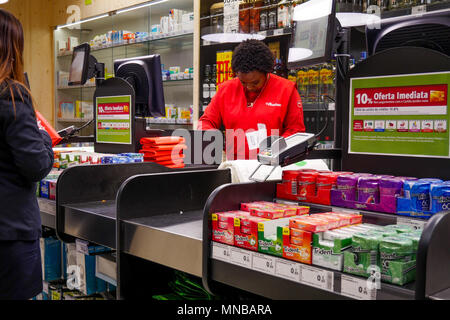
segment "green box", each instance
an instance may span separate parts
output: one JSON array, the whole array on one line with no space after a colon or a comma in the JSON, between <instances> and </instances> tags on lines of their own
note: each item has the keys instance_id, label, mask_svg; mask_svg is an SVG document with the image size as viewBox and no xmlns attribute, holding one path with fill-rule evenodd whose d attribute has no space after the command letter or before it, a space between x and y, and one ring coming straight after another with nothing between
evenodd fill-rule
<instances>
[{"instance_id":1,"label":"green box","mask_svg":"<svg viewBox=\"0 0 450 320\"><path fill-rule=\"evenodd\" d=\"M283 253L283 227L289 226L289 218L282 218L280 219L270 220L258 223L258 252L275 256L282 257Z\"/></svg>"},{"instance_id":2,"label":"green box","mask_svg":"<svg viewBox=\"0 0 450 320\"><path fill-rule=\"evenodd\" d=\"M397 237L386 237L380 244L381 279L382 281L399 285L403 285L412 281L415 279L416 267L416 262L413 258L413 243L412 239L402 236Z\"/></svg>"},{"instance_id":3,"label":"green box","mask_svg":"<svg viewBox=\"0 0 450 320\"><path fill-rule=\"evenodd\" d=\"M348 251L344 251L344 266L343 270L344 272L361 276L369 276L370 274L368 271L370 266L379 266L379 245L383 238L382 234L370 232L363 233L357 233L352 236L352 248Z\"/></svg>"}]
</instances>

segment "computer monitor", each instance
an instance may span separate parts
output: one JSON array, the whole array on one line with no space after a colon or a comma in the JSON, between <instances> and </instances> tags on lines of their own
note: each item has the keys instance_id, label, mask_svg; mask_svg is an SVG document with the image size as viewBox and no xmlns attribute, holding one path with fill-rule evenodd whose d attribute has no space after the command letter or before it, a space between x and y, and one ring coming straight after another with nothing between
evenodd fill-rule
<instances>
[{"instance_id":1,"label":"computer monitor","mask_svg":"<svg viewBox=\"0 0 450 320\"><path fill-rule=\"evenodd\" d=\"M160 54L155 54L153 55L115 60L114 63L115 77L125 79L135 90L135 116L147 116L160 117L165 116L165 103L162 79L161 62Z\"/></svg>"},{"instance_id":2,"label":"computer monitor","mask_svg":"<svg viewBox=\"0 0 450 320\"><path fill-rule=\"evenodd\" d=\"M90 48L89 44L86 43L81 45L74 48L70 70L69 79L69 86L76 85L84 85L88 79L89 67Z\"/></svg>"},{"instance_id":3,"label":"computer monitor","mask_svg":"<svg viewBox=\"0 0 450 320\"><path fill-rule=\"evenodd\" d=\"M335 0L311 0L295 7L293 16L294 24L292 36L292 44L289 50L288 61L288 68L293 69L315 64L327 62L332 59L332 53L335 42L336 31L335 4Z\"/></svg>"}]
</instances>

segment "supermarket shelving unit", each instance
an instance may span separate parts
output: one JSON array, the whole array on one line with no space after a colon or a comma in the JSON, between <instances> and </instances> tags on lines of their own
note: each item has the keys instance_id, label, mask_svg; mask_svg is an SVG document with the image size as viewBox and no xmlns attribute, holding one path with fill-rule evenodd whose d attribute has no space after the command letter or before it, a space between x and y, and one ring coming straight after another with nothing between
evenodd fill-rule
<instances>
[{"instance_id":1,"label":"supermarket shelving unit","mask_svg":"<svg viewBox=\"0 0 450 320\"><path fill-rule=\"evenodd\" d=\"M113 60L156 54L161 54L161 60L167 70L171 66L180 66L181 72L186 68L194 68L194 31L184 29L162 34L151 34L151 25L160 24L160 16L168 16L170 9L180 9L189 12L193 12L193 1L171 0L125 12L116 11L108 12L106 17L80 23L79 28L65 27L59 27L54 31L55 51L55 127L58 131L72 124L78 126L91 120L93 117L79 118L66 117L58 112L60 103L64 102L87 101L92 102L95 89L95 82L89 82L83 86L66 86L58 78L59 71L69 72L72 54L70 50L59 50L58 45L60 40L65 40L69 37L74 37L78 39L78 43L90 42L96 35L104 34L112 30L124 30L134 32L148 32L148 36L143 38L128 40L122 40L112 44L95 44L91 48L91 54L100 62L105 63L107 74L114 74ZM164 81L165 104L189 108L193 103L193 78L180 81ZM184 124L173 123L170 127L185 128L192 128L192 123ZM94 134L92 126L82 130L82 135Z\"/></svg>"},{"instance_id":2,"label":"supermarket shelving unit","mask_svg":"<svg viewBox=\"0 0 450 320\"><path fill-rule=\"evenodd\" d=\"M410 223L417 226L423 226L423 232L418 251L416 281L403 286L381 283L381 288L377 290L368 287L365 278L317 266L304 264L293 261L211 241L211 213L238 210L241 203L256 201L276 201L276 185L278 181L273 182L240 184L229 184L218 188L211 195L205 207L203 225L203 284L211 293L220 294L215 288L219 282L272 299L349 299L347 298L374 300L447 299L449 298L450 278L447 271L450 266L450 244L448 240L450 229L450 215L438 214L428 221L391 214L352 210L312 204L304 204L311 206L311 212L344 211L362 214L364 223L370 223L382 225Z\"/></svg>"}]
</instances>

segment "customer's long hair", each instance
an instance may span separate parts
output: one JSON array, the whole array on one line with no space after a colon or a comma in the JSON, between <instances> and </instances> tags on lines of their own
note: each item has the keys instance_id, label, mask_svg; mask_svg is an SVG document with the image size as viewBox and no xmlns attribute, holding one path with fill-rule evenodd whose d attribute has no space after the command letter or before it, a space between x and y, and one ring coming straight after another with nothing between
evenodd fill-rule
<instances>
[{"instance_id":1,"label":"customer's long hair","mask_svg":"<svg viewBox=\"0 0 450 320\"><path fill-rule=\"evenodd\" d=\"M23 60L24 42L24 37L22 25L18 19L12 14L6 10L0 9L0 94L3 94L7 90L9 91L14 108L15 110L15 92L19 95L22 101L24 100L22 92L26 92L29 96L31 102L33 102L30 91L25 87L24 64Z\"/></svg>"}]
</instances>

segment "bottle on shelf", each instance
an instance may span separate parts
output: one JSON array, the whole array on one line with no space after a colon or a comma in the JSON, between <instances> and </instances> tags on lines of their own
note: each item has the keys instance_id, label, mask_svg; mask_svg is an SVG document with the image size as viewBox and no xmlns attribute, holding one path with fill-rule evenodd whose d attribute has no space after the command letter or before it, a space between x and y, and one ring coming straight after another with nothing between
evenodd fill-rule
<instances>
[{"instance_id":1,"label":"bottle on shelf","mask_svg":"<svg viewBox=\"0 0 450 320\"><path fill-rule=\"evenodd\" d=\"M312 66L308 71L309 85L308 90L309 102L311 103L315 103L318 101L319 87L319 68L316 66Z\"/></svg>"},{"instance_id":2,"label":"bottle on shelf","mask_svg":"<svg viewBox=\"0 0 450 320\"><path fill-rule=\"evenodd\" d=\"M264 0L263 10L262 8L260 11L260 31L264 31L268 30L268 16L269 12L270 0Z\"/></svg>"},{"instance_id":3,"label":"bottle on shelf","mask_svg":"<svg viewBox=\"0 0 450 320\"><path fill-rule=\"evenodd\" d=\"M215 63L212 67L210 79L209 84L210 88L209 90L209 94L210 100L213 98L216 93L217 74L217 66Z\"/></svg>"},{"instance_id":4,"label":"bottle on shelf","mask_svg":"<svg viewBox=\"0 0 450 320\"><path fill-rule=\"evenodd\" d=\"M239 32L242 33L249 33L250 31L250 12L251 2L248 0L241 0L239 4Z\"/></svg>"},{"instance_id":5,"label":"bottle on shelf","mask_svg":"<svg viewBox=\"0 0 450 320\"><path fill-rule=\"evenodd\" d=\"M210 101L210 87L211 71L211 67L210 65L206 65L205 68L204 77L202 85L203 89L203 100L202 98L203 111L209 103Z\"/></svg>"},{"instance_id":6,"label":"bottle on shelf","mask_svg":"<svg viewBox=\"0 0 450 320\"><path fill-rule=\"evenodd\" d=\"M308 78L307 71L305 68L301 68L297 73L297 85L299 94L303 102L304 103L308 103L308 91L307 93L308 87Z\"/></svg>"},{"instance_id":7,"label":"bottle on shelf","mask_svg":"<svg viewBox=\"0 0 450 320\"><path fill-rule=\"evenodd\" d=\"M277 27L280 28L286 28L291 26L290 20L290 2L286 0L284 0L279 3L277 14Z\"/></svg>"},{"instance_id":8,"label":"bottle on shelf","mask_svg":"<svg viewBox=\"0 0 450 320\"><path fill-rule=\"evenodd\" d=\"M274 72L273 72L274 74L284 78L287 78L287 70L284 64L281 59L277 58L275 61Z\"/></svg>"},{"instance_id":9,"label":"bottle on shelf","mask_svg":"<svg viewBox=\"0 0 450 320\"><path fill-rule=\"evenodd\" d=\"M292 70L294 69L290 70L289 71L288 76L288 80L291 81L297 85L297 74L296 70Z\"/></svg>"},{"instance_id":10,"label":"bottle on shelf","mask_svg":"<svg viewBox=\"0 0 450 320\"><path fill-rule=\"evenodd\" d=\"M398 2L400 1L396 0L389 0L389 10L394 10L398 8L399 7Z\"/></svg>"},{"instance_id":11,"label":"bottle on shelf","mask_svg":"<svg viewBox=\"0 0 450 320\"><path fill-rule=\"evenodd\" d=\"M271 0L270 3L270 5L268 13L268 29L271 30L276 29L277 27L277 18L278 4L278 0Z\"/></svg>"},{"instance_id":12,"label":"bottle on shelf","mask_svg":"<svg viewBox=\"0 0 450 320\"><path fill-rule=\"evenodd\" d=\"M215 1L215 3L211 5L210 10L210 14L211 18L210 21L211 29L211 33L223 33L224 23L224 19L223 15L224 9L224 2L222 1Z\"/></svg>"},{"instance_id":13,"label":"bottle on shelf","mask_svg":"<svg viewBox=\"0 0 450 320\"><path fill-rule=\"evenodd\" d=\"M261 9L260 8L264 5L263 0L252 0L252 5L250 11L250 33L256 33L260 31L260 13Z\"/></svg>"},{"instance_id":14,"label":"bottle on shelf","mask_svg":"<svg viewBox=\"0 0 450 320\"><path fill-rule=\"evenodd\" d=\"M330 79L329 81L331 85L330 93L330 97L335 98L336 94L336 70L337 66L336 65L336 60L331 60L330 66L331 72Z\"/></svg>"}]
</instances>

